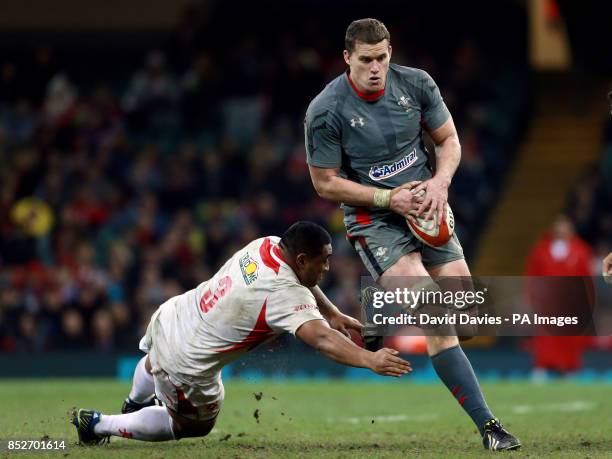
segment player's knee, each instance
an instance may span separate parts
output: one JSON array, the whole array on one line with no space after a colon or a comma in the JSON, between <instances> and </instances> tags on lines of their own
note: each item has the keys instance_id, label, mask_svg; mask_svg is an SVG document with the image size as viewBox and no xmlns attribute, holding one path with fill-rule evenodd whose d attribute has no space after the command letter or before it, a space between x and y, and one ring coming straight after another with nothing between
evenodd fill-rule
<instances>
[{"instance_id":1,"label":"player's knee","mask_svg":"<svg viewBox=\"0 0 612 459\"><path fill-rule=\"evenodd\" d=\"M174 417L173 422L173 432L176 439L195 437L203 437L209 434L216 422L216 418L204 421L184 420L186 419L178 420Z\"/></svg>"},{"instance_id":2,"label":"player's knee","mask_svg":"<svg viewBox=\"0 0 612 459\"><path fill-rule=\"evenodd\" d=\"M428 354L431 356L450 348L459 345L459 339L455 336L427 336L427 344Z\"/></svg>"},{"instance_id":3,"label":"player's knee","mask_svg":"<svg viewBox=\"0 0 612 459\"><path fill-rule=\"evenodd\" d=\"M209 434L215 424L217 416L211 419L203 420L197 420L185 417L170 410L169 411L172 418L172 428L176 441L182 438L197 437L203 437Z\"/></svg>"},{"instance_id":4,"label":"player's knee","mask_svg":"<svg viewBox=\"0 0 612 459\"><path fill-rule=\"evenodd\" d=\"M441 348L446 349L451 347L459 345L459 341L457 336L439 336L438 339L438 344Z\"/></svg>"},{"instance_id":5,"label":"player's knee","mask_svg":"<svg viewBox=\"0 0 612 459\"><path fill-rule=\"evenodd\" d=\"M381 279L382 287L388 290L394 288L398 282L404 287L408 278L416 278L411 280L411 282L418 282L419 278L429 277L428 273L424 267L422 261L421 254L417 252L412 252L401 257L396 263L386 270Z\"/></svg>"}]
</instances>

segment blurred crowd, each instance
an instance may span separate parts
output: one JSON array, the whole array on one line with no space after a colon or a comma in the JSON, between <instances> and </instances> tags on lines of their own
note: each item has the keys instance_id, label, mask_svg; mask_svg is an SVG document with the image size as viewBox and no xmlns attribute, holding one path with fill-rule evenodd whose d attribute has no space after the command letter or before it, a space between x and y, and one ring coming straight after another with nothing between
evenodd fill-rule
<instances>
[{"instance_id":1,"label":"blurred crowd","mask_svg":"<svg viewBox=\"0 0 612 459\"><path fill-rule=\"evenodd\" d=\"M219 32L225 16L189 9L170 37L154 49L143 49L133 67L113 72L113 61L102 63L114 77L103 79L83 68L53 47L40 47L17 58L0 61L0 352L71 349L134 350L151 313L166 299L202 283L237 249L261 235L279 234L296 219L309 219L323 224L334 234L335 254L325 288L338 307L357 316L360 263L344 239L342 216L338 206L318 198L313 191L305 161L302 120L308 102L333 78L345 70L341 55L346 17L339 17L332 32L312 18L280 29L243 30L228 37ZM483 38L459 34L441 46L426 47L418 18L400 17L388 23L394 43L394 62L426 69L437 81L457 124L463 148L463 160L454 180L450 199L458 222L458 229L468 256L522 129L521 121L527 98L527 83L521 63L493 61L482 48Z\"/></svg>"}]
</instances>

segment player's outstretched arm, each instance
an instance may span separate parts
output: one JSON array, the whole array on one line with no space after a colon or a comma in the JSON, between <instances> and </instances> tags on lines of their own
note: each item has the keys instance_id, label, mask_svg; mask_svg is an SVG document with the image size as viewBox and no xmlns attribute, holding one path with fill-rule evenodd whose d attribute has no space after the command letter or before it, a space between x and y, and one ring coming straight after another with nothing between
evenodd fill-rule
<instances>
[{"instance_id":1,"label":"player's outstretched arm","mask_svg":"<svg viewBox=\"0 0 612 459\"><path fill-rule=\"evenodd\" d=\"M332 329L324 320L311 320L301 325L296 334L300 339L330 359L342 364L356 367L367 368L380 375L399 377L411 371L410 363L397 356L398 352L392 349L384 348L374 353L361 348L339 332Z\"/></svg>"},{"instance_id":2,"label":"player's outstretched arm","mask_svg":"<svg viewBox=\"0 0 612 459\"><path fill-rule=\"evenodd\" d=\"M363 325L357 320L343 313L338 309L318 286L310 288L310 289L314 296L319 310L328 322L331 327L346 336L350 338L349 330L352 329L358 332L362 332Z\"/></svg>"}]
</instances>

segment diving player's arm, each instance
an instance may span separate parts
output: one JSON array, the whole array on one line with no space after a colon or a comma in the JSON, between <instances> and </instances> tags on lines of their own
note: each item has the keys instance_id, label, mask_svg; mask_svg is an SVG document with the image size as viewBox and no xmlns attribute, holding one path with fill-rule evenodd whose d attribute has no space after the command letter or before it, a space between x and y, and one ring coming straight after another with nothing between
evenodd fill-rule
<instances>
[{"instance_id":1,"label":"diving player's arm","mask_svg":"<svg viewBox=\"0 0 612 459\"><path fill-rule=\"evenodd\" d=\"M426 196L424 200L417 211L419 215L428 208L426 218L431 217L435 211L438 215L438 221L441 221L444 212L447 204L448 196L448 188L461 160L461 148L455 126L451 116L447 121L438 128L434 130L428 131L435 144L436 164L436 173L432 178L422 183L415 188L415 192L422 190L426 190Z\"/></svg>"},{"instance_id":2,"label":"diving player's arm","mask_svg":"<svg viewBox=\"0 0 612 459\"><path fill-rule=\"evenodd\" d=\"M421 182L410 182L389 191L363 185L344 178L339 175L340 168L325 168L309 165L309 170L314 187L318 195L325 199L354 206L389 208L399 214L406 216L412 211L416 210L422 199L408 190L416 186Z\"/></svg>"},{"instance_id":3,"label":"diving player's arm","mask_svg":"<svg viewBox=\"0 0 612 459\"><path fill-rule=\"evenodd\" d=\"M362 368L367 368L380 375L399 377L411 371L410 363L397 356L398 352L392 349L384 348L374 353L359 347L346 337L331 328L324 320L311 320L302 324L296 332L296 336L328 358L344 365Z\"/></svg>"},{"instance_id":4,"label":"diving player's arm","mask_svg":"<svg viewBox=\"0 0 612 459\"><path fill-rule=\"evenodd\" d=\"M318 286L310 288L310 289L314 296L319 310L328 322L331 327L346 336L350 338L349 328L359 332L363 329L363 325L357 320L349 316L344 314L335 306Z\"/></svg>"}]
</instances>

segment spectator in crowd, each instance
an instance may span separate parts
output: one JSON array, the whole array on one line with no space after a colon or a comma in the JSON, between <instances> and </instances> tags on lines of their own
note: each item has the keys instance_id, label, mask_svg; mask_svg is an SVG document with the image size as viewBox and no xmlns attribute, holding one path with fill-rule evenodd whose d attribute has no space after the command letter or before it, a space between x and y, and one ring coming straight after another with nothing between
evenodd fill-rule
<instances>
[{"instance_id":1,"label":"spectator in crowd","mask_svg":"<svg viewBox=\"0 0 612 459\"><path fill-rule=\"evenodd\" d=\"M527 276L592 276L591 263L592 251L588 244L576 235L574 225L566 215L558 215L552 225L551 230L540 239L533 247L528 257L525 274ZM531 339L530 347L534 358L534 371L533 376L536 381L546 379L548 371L563 374L574 372L580 369L582 365L582 355L587 347L591 344L591 338L587 336L536 336ZM543 294L540 290L543 284L538 284L534 281L536 292L527 290L532 307L544 308L552 314L559 305L557 292L546 289ZM566 282L575 282L573 279Z\"/></svg>"}]
</instances>

